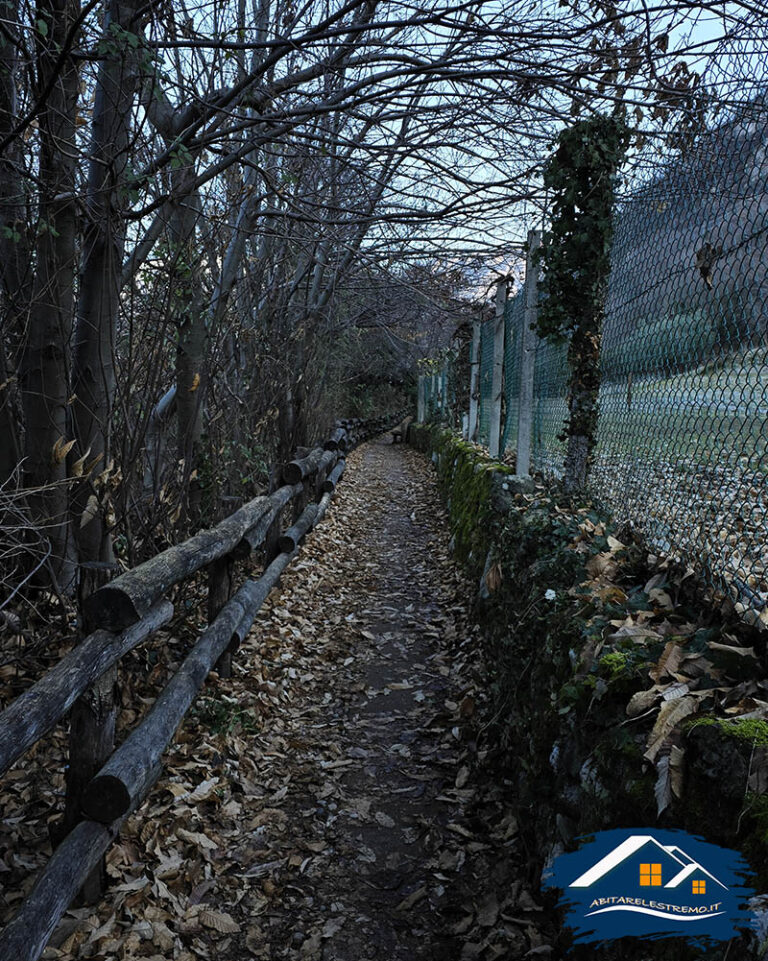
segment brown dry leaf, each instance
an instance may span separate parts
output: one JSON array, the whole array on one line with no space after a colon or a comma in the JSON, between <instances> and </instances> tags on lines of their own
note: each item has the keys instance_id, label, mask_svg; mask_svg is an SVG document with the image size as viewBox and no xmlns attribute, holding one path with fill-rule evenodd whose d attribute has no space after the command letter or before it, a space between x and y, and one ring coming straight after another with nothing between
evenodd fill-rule
<instances>
[{"instance_id":1,"label":"brown dry leaf","mask_svg":"<svg viewBox=\"0 0 768 961\"><path fill-rule=\"evenodd\" d=\"M657 816L660 816L672 801L673 797L681 798L683 789L683 771L684 749L672 744L670 753L659 758L656 765L658 774L654 790L657 802Z\"/></svg>"},{"instance_id":2,"label":"brown dry leaf","mask_svg":"<svg viewBox=\"0 0 768 961\"><path fill-rule=\"evenodd\" d=\"M657 779L654 788L654 792L657 804L657 816L660 816L672 801L672 790L670 768L670 759L669 755L665 755L658 760L656 767L657 769Z\"/></svg>"},{"instance_id":3,"label":"brown dry leaf","mask_svg":"<svg viewBox=\"0 0 768 961\"><path fill-rule=\"evenodd\" d=\"M453 936L461 935L467 932L471 926L474 918L474 914L467 914L452 926L450 930Z\"/></svg>"},{"instance_id":4,"label":"brown dry leaf","mask_svg":"<svg viewBox=\"0 0 768 961\"><path fill-rule=\"evenodd\" d=\"M411 909L420 901L427 896L427 888L423 886L413 892L405 898L396 906L395 911L400 912L407 911Z\"/></svg>"},{"instance_id":5,"label":"brown dry leaf","mask_svg":"<svg viewBox=\"0 0 768 961\"><path fill-rule=\"evenodd\" d=\"M606 639L610 640L628 637L634 638L639 642L643 642L647 640L657 640L661 637L658 632L652 628L639 624L623 625L613 634Z\"/></svg>"},{"instance_id":6,"label":"brown dry leaf","mask_svg":"<svg viewBox=\"0 0 768 961\"><path fill-rule=\"evenodd\" d=\"M671 675L678 670L683 657L685 653L684 649L675 641L670 641L666 645L657 663L649 672L649 676L656 682L660 681L663 677Z\"/></svg>"},{"instance_id":7,"label":"brown dry leaf","mask_svg":"<svg viewBox=\"0 0 768 961\"><path fill-rule=\"evenodd\" d=\"M346 922L346 918L342 916L329 919L324 925L321 933L322 939L329 939L335 936L343 927Z\"/></svg>"},{"instance_id":8,"label":"brown dry leaf","mask_svg":"<svg viewBox=\"0 0 768 961\"><path fill-rule=\"evenodd\" d=\"M745 647L726 644L711 641L706 644L710 650L717 652L722 652L728 655L733 655L738 658L751 658L756 659L754 648L750 647Z\"/></svg>"},{"instance_id":9,"label":"brown dry leaf","mask_svg":"<svg viewBox=\"0 0 768 961\"><path fill-rule=\"evenodd\" d=\"M188 803L198 803L216 796L216 789L220 781L219 777L214 777L203 781L194 788L194 790L184 792L176 796L177 801L184 801Z\"/></svg>"},{"instance_id":10,"label":"brown dry leaf","mask_svg":"<svg viewBox=\"0 0 768 961\"><path fill-rule=\"evenodd\" d=\"M683 794L685 749L673 744L670 754L670 770L672 791L675 797L681 799Z\"/></svg>"},{"instance_id":11,"label":"brown dry leaf","mask_svg":"<svg viewBox=\"0 0 768 961\"><path fill-rule=\"evenodd\" d=\"M676 682L665 688L662 694L662 697L664 701L674 700L683 696L690 692L690 687L686 680L676 680ZM674 674L677 679L681 675Z\"/></svg>"},{"instance_id":12,"label":"brown dry leaf","mask_svg":"<svg viewBox=\"0 0 768 961\"><path fill-rule=\"evenodd\" d=\"M651 709L657 701L662 689L658 684L649 690L636 692L631 698L626 707L626 714L630 717L636 717Z\"/></svg>"},{"instance_id":13,"label":"brown dry leaf","mask_svg":"<svg viewBox=\"0 0 768 961\"><path fill-rule=\"evenodd\" d=\"M188 389L189 392L195 392L198 388L200 384L201 379L199 373L195 373L190 387Z\"/></svg>"},{"instance_id":14,"label":"brown dry leaf","mask_svg":"<svg viewBox=\"0 0 768 961\"><path fill-rule=\"evenodd\" d=\"M674 604L669 594L660 588L654 588L647 592L650 601L657 607L668 612L674 610Z\"/></svg>"},{"instance_id":15,"label":"brown dry leaf","mask_svg":"<svg viewBox=\"0 0 768 961\"><path fill-rule=\"evenodd\" d=\"M647 750L643 756L650 761L654 761L661 748L669 735L681 721L698 710L698 699L688 695L678 699L664 702L661 707L657 718L648 740Z\"/></svg>"},{"instance_id":16,"label":"brown dry leaf","mask_svg":"<svg viewBox=\"0 0 768 961\"><path fill-rule=\"evenodd\" d=\"M175 940L173 933L163 921L152 921L152 940L154 944L164 952L166 956L173 951Z\"/></svg>"},{"instance_id":17,"label":"brown dry leaf","mask_svg":"<svg viewBox=\"0 0 768 961\"><path fill-rule=\"evenodd\" d=\"M231 915L227 913L209 909L200 911L199 918L200 923L209 928L216 931L221 934L235 934L240 932L240 926Z\"/></svg>"},{"instance_id":18,"label":"brown dry leaf","mask_svg":"<svg viewBox=\"0 0 768 961\"><path fill-rule=\"evenodd\" d=\"M611 579L616 572L618 565L614 555L610 552L604 552L593 556L587 563L586 568L587 572L594 578L600 578Z\"/></svg>"},{"instance_id":19,"label":"brown dry leaf","mask_svg":"<svg viewBox=\"0 0 768 961\"><path fill-rule=\"evenodd\" d=\"M83 456L74 462L71 469L71 477L79 477L83 476L85 463L91 452L91 447L89 446Z\"/></svg>"},{"instance_id":20,"label":"brown dry leaf","mask_svg":"<svg viewBox=\"0 0 768 961\"><path fill-rule=\"evenodd\" d=\"M74 439L70 441L65 441L64 437L60 436L53 445L51 453L51 459L54 464L60 464L65 460L67 455L76 442Z\"/></svg>"},{"instance_id":21,"label":"brown dry leaf","mask_svg":"<svg viewBox=\"0 0 768 961\"><path fill-rule=\"evenodd\" d=\"M497 922L499 911L499 905L495 893L491 892L484 900L478 909L477 914L477 918L478 924L482 927L491 927Z\"/></svg>"},{"instance_id":22,"label":"brown dry leaf","mask_svg":"<svg viewBox=\"0 0 768 961\"><path fill-rule=\"evenodd\" d=\"M485 582L488 589L491 593L497 590L501 586L502 580L502 570L500 564L497 562L490 567L485 576Z\"/></svg>"},{"instance_id":23,"label":"brown dry leaf","mask_svg":"<svg viewBox=\"0 0 768 961\"><path fill-rule=\"evenodd\" d=\"M191 832L179 827L176 831L177 837L194 845L209 850L215 850L219 845L204 834L199 832Z\"/></svg>"},{"instance_id":24,"label":"brown dry leaf","mask_svg":"<svg viewBox=\"0 0 768 961\"><path fill-rule=\"evenodd\" d=\"M99 510L99 502L95 494L91 494L88 499L80 519L80 527L81 529L98 516Z\"/></svg>"}]
</instances>

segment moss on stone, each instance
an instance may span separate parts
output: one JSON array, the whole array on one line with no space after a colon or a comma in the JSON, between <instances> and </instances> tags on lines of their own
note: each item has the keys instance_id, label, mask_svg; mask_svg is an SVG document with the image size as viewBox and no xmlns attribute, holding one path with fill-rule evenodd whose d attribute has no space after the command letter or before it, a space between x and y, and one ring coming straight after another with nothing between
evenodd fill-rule
<instances>
[{"instance_id":1,"label":"moss on stone","mask_svg":"<svg viewBox=\"0 0 768 961\"><path fill-rule=\"evenodd\" d=\"M450 524L456 558L476 575L481 573L494 538L494 520L491 505L494 476L511 473L510 468L490 459L479 447L461 438L448 429L420 424L416 429L414 440L416 446L431 453L436 467L438 483L448 505Z\"/></svg>"},{"instance_id":2,"label":"moss on stone","mask_svg":"<svg viewBox=\"0 0 768 961\"><path fill-rule=\"evenodd\" d=\"M688 726L688 730L704 726L715 726L727 737L757 745L768 746L768 721L756 719L705 717L694 719Z\"/></svg>"}]
</instances>

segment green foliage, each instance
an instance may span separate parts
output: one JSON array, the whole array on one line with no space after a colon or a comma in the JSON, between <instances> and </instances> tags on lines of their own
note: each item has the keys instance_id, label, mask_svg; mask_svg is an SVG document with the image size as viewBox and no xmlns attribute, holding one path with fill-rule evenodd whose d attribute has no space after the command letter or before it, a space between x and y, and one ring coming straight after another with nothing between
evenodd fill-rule
<instances>
[{"instance_id":1,"label":"green foliage","mask_svg":"<svg viewBox=\"0 0 768 961\"><path fill-rule=\"evenodd\" d=\"M175 145L169 152L171 169L175 169L191 165L194 159L188 147L183 143L177 141Z\"/></svg>"},{"instance_id":2,"label":"green foliage","mask_svg":"<svg viewBox=\"0 0 768 961\"><path fill-rule=\"evenodd\" d=\"M491 505L494 476L507 473L509 469L488 457L480 448L459 438L450 430L436 426L412 425L414 444L424 450L432 452L435 458L439 485L448 504L451 532L456 557L478 576L482 572L488 552L493 541L494 529Z\"/></svg>"},{"instance_id":3,"label":"green foliage","mask_svg":"<svg viewBox=\"0 0 768 961\"><path fill-rule=\"evenodd\" d=\"M21 239L21 233L14 227L4 226L1 228L3 237L8 240L10 240L14 243L19 243Z\"/></svg>"},{"instance_id":4,"label":"green foliage","mask_svg":"<svg viewBox=\"0 0 768 961\"><path fill-rule=\"evenodd\" d=\"M199 724L215 734L227 735L237 730L247 734L257 733L261 728L255 711L242 707L238 701L223 694L217 696L205 696L200 698L191 713L195 716Z\"/></svg>"},{"instance_id":5,"label":"green foliage","mask_svg":"<svg viewBox=\"0 0 768 961\"><path fill-rule=\"evenodd\" d=\"M225 439L216 450L210 437L204 436L201 444L198 463L198 479L201 495L201 516L204 524L218 523L222 495L238 496L247 502L267 487L269 475L269 453L264 446L256 442L247 444Z\"/></svg>"}]
</instances>

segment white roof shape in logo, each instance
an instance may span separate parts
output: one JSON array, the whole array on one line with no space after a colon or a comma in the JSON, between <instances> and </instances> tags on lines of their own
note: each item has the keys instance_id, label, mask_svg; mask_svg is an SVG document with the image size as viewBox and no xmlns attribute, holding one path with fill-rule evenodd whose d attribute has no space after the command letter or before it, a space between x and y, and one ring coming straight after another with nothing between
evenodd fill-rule
<instances>
[{"instance_id":1,"label":"white roof shape in logo","mask_svg":"<svg viewBox=\"0 0 768 961\"><path fill-rule=\"evenodd\" d=\"M681 849L675 845L664 846L650 835L631 835L573 882L569 887L586 888L599 881L608 873L646 846L657 849L648 852L648 857L658 857L664 855L664 859L679 871L664 887L676 887L684 880L696 871L701 871L727 891L726 886Z\"/></svg>"},{"instance_id":2,"label":"white roof shape in logo","mask_svg":"<svg viewBox=\"0 0 768 961\"><path fill-rule=\"evenodd\" d=\"M664 885L665 888L676 888L686 879L697 872L701 872L725 890L728 890L727 886L718 879L698 863L692 860L691 863L687 864L679 873Z\"/></svg>"}]
</instances>

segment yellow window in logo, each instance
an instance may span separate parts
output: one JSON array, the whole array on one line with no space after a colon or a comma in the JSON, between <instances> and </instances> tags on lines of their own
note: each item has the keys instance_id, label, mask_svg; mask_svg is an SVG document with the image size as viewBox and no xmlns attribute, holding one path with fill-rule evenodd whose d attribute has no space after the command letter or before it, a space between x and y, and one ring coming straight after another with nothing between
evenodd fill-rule
<instances>
[{"instance_id":1,"label":"yellow window in logo","mask_svg":"<svg viewBox=\"0 0 768 961\"><path fill-rule=\"evenodd\" d=\"M640 863L640 875L639 882L640 886L662 886L662 871L660 863Z\"/></svg>"},{"instance_id":2,"label":"yellow window in logo","mask_svg":"<svg viewBox=\"0 0 768 961\"><path fill-rule=\"evenodd\" d=\"M692 890L694 894L706 894L706 880L692 880Z\"/></svg>"}]
</instances>

